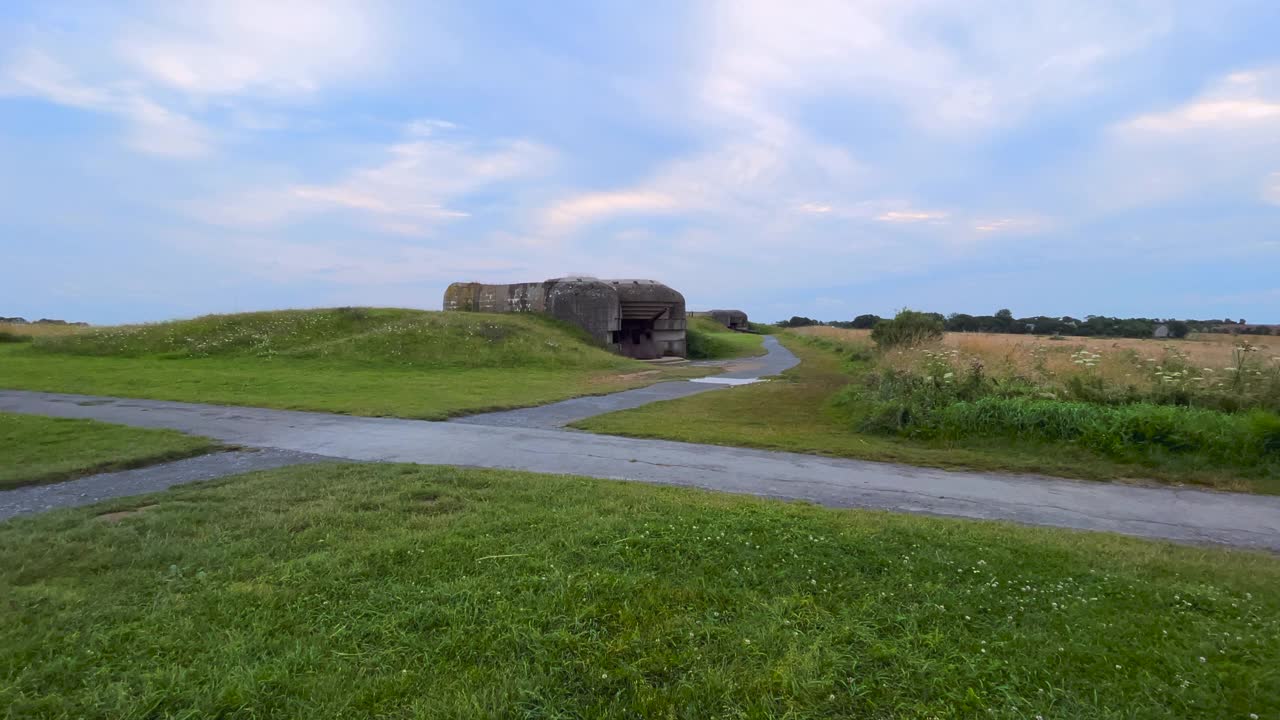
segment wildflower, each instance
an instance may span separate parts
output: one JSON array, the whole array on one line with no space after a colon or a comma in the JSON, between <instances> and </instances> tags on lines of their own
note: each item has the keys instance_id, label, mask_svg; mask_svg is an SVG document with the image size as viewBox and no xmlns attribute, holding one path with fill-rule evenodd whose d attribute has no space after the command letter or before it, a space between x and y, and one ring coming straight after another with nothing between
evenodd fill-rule
<instances>
[{"instance_id":1,"label":"wildflower","mask_svg":"<svg viewBox=\"0 0 1280 720\"><path fill-rule=\"evenodd\" d=\"M1200 656L1199 655L1198 660L1202 664L1207 662L1207 660L1204 656Z\"/></svg>"}]
</instances>

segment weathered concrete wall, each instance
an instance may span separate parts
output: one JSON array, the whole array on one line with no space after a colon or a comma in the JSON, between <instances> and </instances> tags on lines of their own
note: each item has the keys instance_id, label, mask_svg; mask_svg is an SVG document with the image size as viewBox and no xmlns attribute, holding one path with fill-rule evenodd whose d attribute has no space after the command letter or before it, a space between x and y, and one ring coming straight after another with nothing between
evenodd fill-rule
<instances>
[{"instance_id":1,"label":"weathered concrete wall","mask_svg":"<svg viewBox=\"0 0 1280 720\"><path fill-rule=\"evenodd\" d=\"M618 352L615 334L619 331L621 317L617 294L612 287L602 281L591 279L567 278L547 282L545 311L558 319L578 325L600 344Z\"/></svg>"},{"instance_id":2,"label":"weathered concrete wall","mask_svg":"<svg viewBox=\"0 0 1280 720\"><path fill-rule=\"evenodd\" d=\"M444 299L444 310L483 312L546 312L547 283L529 283L506 285L489 285L478 283L453 283L447 288Z\"/></svg>"},{"instance_id":3,"label":"weathered concrete wall","mask_svg":"<svg viewBox=\"0 0 1280 720\"><path fill-rule=\"evenodd\" d=\"M646 316L651 324L648 329L648 338L652 343L652 349L643 348L639 350L644 355L632 355L638 357L688 356L686 337L687 323L685 299L681 293L663 284L650 280L626 279L608 281L617 291L624 321L628 319L637 320Z\"/></svg>"},{"instance_id":4,"label":"weathered concrete wall","mask_svg":"<svg viewBox=\"0 0 1280 720\"><path fill-rule=\"evenodd\" d=\"M653 358L671 355L682 357L686 355L686 321L684 297L674 290L652 280L600 280L592 278L561 278L538 283L525 283L506 285L489 285L478 283L453 283L445 292L444 309L448 311L499 312L542 312L582 327L598 344L631 357Z\"/></svg>"}]
</instances>

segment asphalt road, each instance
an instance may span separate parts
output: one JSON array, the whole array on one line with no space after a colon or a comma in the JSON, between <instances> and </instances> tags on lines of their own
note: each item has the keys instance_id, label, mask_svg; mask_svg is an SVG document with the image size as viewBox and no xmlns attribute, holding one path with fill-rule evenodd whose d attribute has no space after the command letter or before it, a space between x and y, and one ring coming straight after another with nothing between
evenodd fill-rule
<instances>
[{"instance_id":1,"label":"asphalt road","mask_svg":"<svg viewBox=\"0 0 1280 720\"><path fill-rule=\"evenodd\" d=\"M951 471L786 453L607 436L553 429L357 417L319 413L0 390L0 411L83 418L137 426L169 428L214 438L229 444L360 461L387 461L513 469L697 487L721 491L809 501L835 507L858 507L1104 531L1187 542L1224 544L1280 551L1280 497L1075 481L1039 477Z\"/></svg>"},{"instance_id":2,"label":"asphalt road","mask_svg":"<svg viewBox=\"0 0 1280 720\"><path fill-rule=\"evenodd\" d=\"M637 407L660 401L674 399L707 392L729 390L732 386L714 382L726 380L748 383L770 375L776 375L798 364L800 360L772 336L764 336L765 356L700 364L724 367L725 371L703 382L673 381L602 396L582 397L536 407L480 414L458 418L451 421L456 423L527 428L560 428L574 422L594 416Z\"/></svg>"}]
</instances>

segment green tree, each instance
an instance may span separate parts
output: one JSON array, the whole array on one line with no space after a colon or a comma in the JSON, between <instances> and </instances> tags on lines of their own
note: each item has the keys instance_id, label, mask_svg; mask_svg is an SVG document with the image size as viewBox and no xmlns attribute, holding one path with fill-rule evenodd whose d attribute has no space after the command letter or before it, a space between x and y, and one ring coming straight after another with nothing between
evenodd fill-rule
<instances>
[{"instance_id":1,"label":"green tree","mask_svg":"<svg viewBox=\"0 0 1280 720\"><path fill-rule=\"evenodd\" d=\"M871 338L881 349L885 349L898 346L913 346L938 340L944 334L944 324L941 318L936 314L919 312L904 308L891 320L882 320L872 329Z\"/></svg>"}]
</instances>

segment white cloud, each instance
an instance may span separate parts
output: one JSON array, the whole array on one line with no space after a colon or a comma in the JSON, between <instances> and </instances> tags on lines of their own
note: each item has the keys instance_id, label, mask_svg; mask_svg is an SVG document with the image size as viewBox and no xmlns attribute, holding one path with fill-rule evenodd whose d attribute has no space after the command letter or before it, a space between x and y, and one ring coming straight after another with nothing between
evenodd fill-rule
<instances>
[{"instance_id":1,"label":"white cloud","mask_svg":"<svg viewBox=\"0 0 1280 720\"><path fill-rule=\"evenodd\" d=\"M1025 217L996 217L976 220L973 225L973 229L981 233L1024 232L1043 228L1043 223L1040 219Z\"/></svg>"},{"instance_id":2,"label":"white cloud","mask_svg":"<svg viewBox=\"0 0 1280 720\"><path fill-rule=\"evenodd\" d=\"M526 140L482 142L447 136L438 138L436 131L454 127L447 123L431 121L432 134L423 133L424 122L420 121L408 124L403 140L378 150L378 159L371 165L349 171L344 177L331 183L295 183L279 191L267 188L240 193L199 211L206 221L233 226L264 226L289 222L318 213L337 211L349 213L374 228L400 235L424 234L443 221L468 217L470 213L452 205L471 193L509 181L549 173L556 158L550 149Z\"/></svg>"},{"instance_id":3,"label":"white cloud","mask_svg":"<svg viewBox=\"0 0 1280 720\"><path fill-rule=\"evenodd\" d=\"M576 195L563 200L544 211L544 225L552 232L568 231L595 220L621 214L665 212L677 209L680 203L675 197L662 192L642 190L609 192L593 192Z\"/></svg>"},{"instance_id":4,"label":"white cloud","mask_svg":"<svg viewBox=\"0 0 1280 720\"><path fill-rule=\"evenodd\" d=\"M1264 182L1262 196L1265 201L1274 205L1280 206L1280 172L1273 172L1268 176Z\"/></svg>"},{"instance_id":5,"label":"white cloud","mask_svg":"<svg viewBox=\"0 0 1280 720\"><path fill-rule=\"evenodd\" d=\"M8 88L0 94L22 95L40 97L56 104L119 117L130 126L125 140L133 148L146 153L178 157L194 157L204 155L210 148L211 132L187 115L168 109L124 84L93 86L85 83L69 68L39 51L27 50L16 55L5 70Z\"/></svg>"},{"instance_id":6,"label":"white cloud","mask_svg":"<svg viewBox=\"0 0 1280 720\"><path fill-rule=\"evenodd\" d=\"M1107 128L1097 146L1066 174L1059 195L1079 200L1084 206L1075 212L1081 220L1135 207L1149 207L1181 199L1213 199L1218 202L1258 202L1258 182L1280 162L1280 66L1234 71L1208 83L1205 89L1177 106L1136 114Z\"/></svg>"},{"instance_id":7,"label":"white cloud","mask_svg":"<svg viewBox=\"0 0 1280 720\"><path fill-rule=\"evenodd\" d=\"M800 8L765 0L724 0L712 6L707 42L711 51L700 93L706 105L746 118L768 115L777 104L807 97L881 98L902 107L917 126L943 132L1010 125L1038 106L1057 103L1092 92L1104 83L1107 69L1164 32L1169 24L1167 12L1149 2L952 3L941 0L903 0L899 2L848 3L837 0L812 0Z\"/></svg>"},{"instance_id":8,"label":"white cloud","mask_svg":"<svg viewBox=\"0 0 1280 720\"><path fill-rule=\"evenodd\" d=\"M193 243L210 256L273 282L308 280L325 280L339 285L373 287L386 284L421 283L447 283L462 277L510 272L517 264L503 258L502 254L482 245L488 252L460 253L448 248L431 248L408 244L384 243L321 243L266 236L233 237ZM434 305L438 298L423 298L420 303Z\"/></svg>"},{"instance_id":9,"label":"white cloud","mask_svg":"<svg viewBox=\"0 0 1280 720\"><path fill-rule=\"evenodd\" d=\"M935 211L891 210L876 216L876 220L883 222L900 223L936 222L946 220L949 215L946 211Z\"/></svg>"},{"instance_id":10,"label":"white cloud","mask_svg":"<svg viewBox=\"0 0 1280 720\"><path fill-rule=\"evenodd\" d=\"M1268 68L1260 70L1233 73L1217 81L1202 94L1188 103L1166 111L1143 114L1121 123L1118 130L1131 133L1167 135L1197 131L1228 132L1250 132L1270 128L1280 128L1280 69Z\"/></svg>"},{"instance_id":11,"label":"white cloud","mask_svg":"<svg viewBox=\"0 0 1280 720\"><path fill-rule=\"evenodd\" d=\"M54 104L115 116L126 124L125 143L137 151L177 157L196 157L209 153L218 135L201 116L214 107L230 110L231 124L241 130L283 127L287 123L280 114L255 108L254 104L308 95L334 83L363 77L380 66L388 43L374 4L350 2L224 0L206 3L157 3L125 13L93 15L93 33L54 32L57 23L19 37L9 53L0 54L0 94L40 97Z\"/></svg>"},{"instance_id":12,"label":"white cloud","mask_svg":"<svg viewBox=\"0 0 1280 720\"><path fill-rule=\"evenodd\" d=\"M290 95L311 93L336 80L357 77L382 62L384 45L379 42L379 22L373 3L305 0L221 0L214 2L157 5L152 16L124 22L115 50L124 63L149 82L186 94L201 96L234 95L257 93Z\"/></svg>"}]
</instances>

